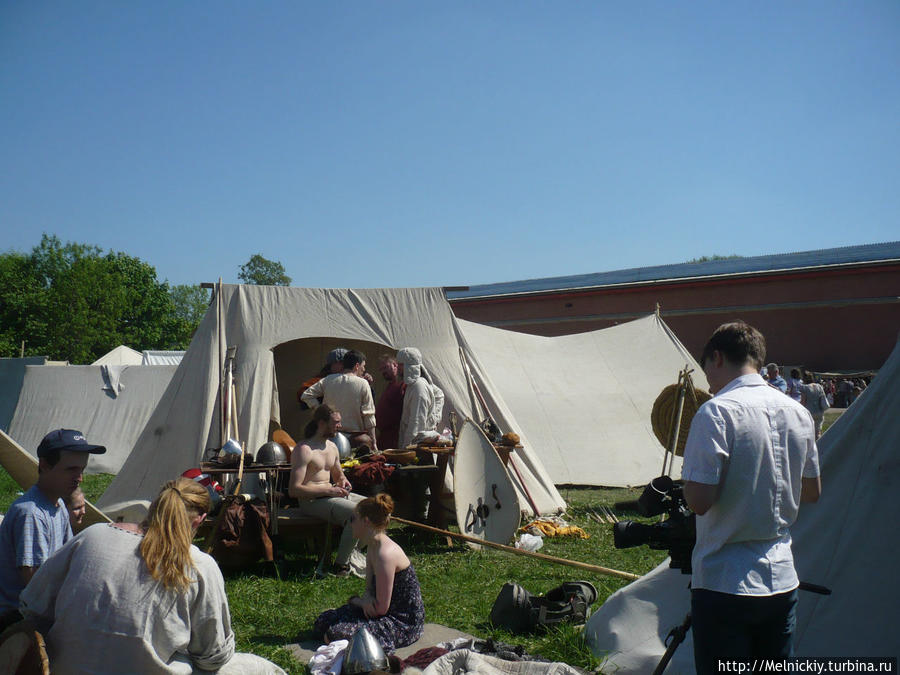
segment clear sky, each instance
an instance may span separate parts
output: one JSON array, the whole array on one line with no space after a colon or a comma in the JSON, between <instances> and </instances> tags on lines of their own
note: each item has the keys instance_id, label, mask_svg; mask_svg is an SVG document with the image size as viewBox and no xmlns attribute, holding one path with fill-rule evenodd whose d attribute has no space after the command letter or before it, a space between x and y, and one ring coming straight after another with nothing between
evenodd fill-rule
<instances>
[{"instance_id":1,"label":"clear sky","mask_svg":"<svg viewBox=\"0 0 900 675\"><path fill-rule=\"evenodd\" d=\"M29 251L45 232L141 257L173 284L237 279L238 269L254 252L282 262L295 285L338 287L465 285L673 263L710 254L759 255L900 239L900 7L898 0L756 2L590 1L359 2L63 1L5 0L0 5L0 223L3 248Z\"/></svg>"}]
</instances>

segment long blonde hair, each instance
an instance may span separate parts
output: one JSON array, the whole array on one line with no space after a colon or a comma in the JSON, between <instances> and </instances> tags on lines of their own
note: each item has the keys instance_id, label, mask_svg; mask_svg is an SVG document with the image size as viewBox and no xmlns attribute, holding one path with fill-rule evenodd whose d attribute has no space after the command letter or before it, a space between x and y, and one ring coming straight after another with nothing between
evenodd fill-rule
<instances>
[{"instance_id":1,"label":"long blonde hair","mask_svg":"<svg viewBox=\"0 0 900 675\"><path fill-rule=\"evenodd\" d=\"M145 527L146 532L140 545L140 552L151 576L167 589L186 590L191 582L188 572L194 568L190 553L193 536L191 520L195 516L207 513L210 507L209 495L205 487L188 478L179 478L166 483L150 507Z\"/></svg>"}]
</instances>

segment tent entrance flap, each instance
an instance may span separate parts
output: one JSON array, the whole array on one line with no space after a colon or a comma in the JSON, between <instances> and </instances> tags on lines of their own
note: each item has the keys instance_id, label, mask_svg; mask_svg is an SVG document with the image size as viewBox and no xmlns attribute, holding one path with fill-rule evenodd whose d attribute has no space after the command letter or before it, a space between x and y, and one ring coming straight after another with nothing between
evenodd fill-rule
<instances>
[{"instance_id":1,"label":"tent entrance flap","mask_svg":"<svg viewBox=\"0 0 900 675\"><path fill-rule=\"evenodd\" d=\"M312 337L293 340L280 344L273 349L275 371L278 393L278 405L281 427L295 439L302 440L304 428L311 418L312 410L302 410L298 398L298 392L303 383L319 375L331 350L339 347L361 351L366 357L366 370L371 373L374 380L374 388L373 397L376 402L386 387L386 383L379 371L379 358L384 354L395 356L397 351L386 345L364 340L351 340L326 337Z\"/></svg>"}]
</instances>

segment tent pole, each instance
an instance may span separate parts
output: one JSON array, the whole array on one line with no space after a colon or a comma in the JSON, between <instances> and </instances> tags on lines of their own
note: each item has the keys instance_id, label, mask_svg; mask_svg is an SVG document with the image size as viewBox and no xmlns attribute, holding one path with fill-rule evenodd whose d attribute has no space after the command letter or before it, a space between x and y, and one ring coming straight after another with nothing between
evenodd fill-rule
<instances>
[{"instance_id":1,"label":"tent pole","mask_svg":"<svg viewBox=\"0 0 900 675\"><path fill-rule=\"evenodd\" d=\"M471 400L473 416L478 417L480 412L477 399L476 398L473 386L473 381L465 355L461 346L459 348L459 356L466 376L467 386Z\"/></svg>"},{"instance_id":2,"label":"tent pole","mask_svg":"<svg viewBox=\"0 0 900 675\"><path fill-rule=\"evenodd\" d=\"M216 287L217 317L218 372L219 388L219 428L220 432L219 439L220 440L219 447L223 447L226 441L226 435L227 431L225 427L226 410L225 406L224 361L224 332L223 317L222 294L222 279L220 276Z\"/></svg>"},{"instance_id":3,"label":"tent pole","mask_svg":"<svg viewBox=\"0 0 900 675\"><path fill-rule=\"evenodd\" d=\"M690 372L689 365L686 364L685 369L679 373L678 390L678 396L672 419L672 430L669 445L664 456L663 470L661 475L668 475L674 467L674 459L676 452L680 433L684 402L688 383L688 377Z\"/></svg>"}]
</instances>

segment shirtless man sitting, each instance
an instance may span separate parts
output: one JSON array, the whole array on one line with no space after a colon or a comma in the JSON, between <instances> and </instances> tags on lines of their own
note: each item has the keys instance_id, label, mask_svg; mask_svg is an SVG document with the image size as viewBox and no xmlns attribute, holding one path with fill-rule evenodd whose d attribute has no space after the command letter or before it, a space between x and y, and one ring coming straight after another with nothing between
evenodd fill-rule
<instances>
[{"instance_id":1,"label":"shirtless man sitting","mask_svg":"<svg viewBox=\"0 0 900 675\"><path fill-rule=\"evenodd\" d=\"M334 565L334 573L339 576L347 576L350 572L349 560L356 544L353 534L351 521L356 505L364 498L351 492L352 486L341 469L338 450L332 439L341 427L341 414L326 404L317 407L312 419L305 429L305 440L295 447L291 455L291 468L289 495L300 500L298 511L303 514L314 516L343 527Z\"/></svg>"}]
</instances>

